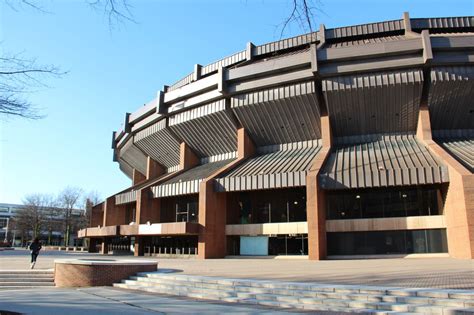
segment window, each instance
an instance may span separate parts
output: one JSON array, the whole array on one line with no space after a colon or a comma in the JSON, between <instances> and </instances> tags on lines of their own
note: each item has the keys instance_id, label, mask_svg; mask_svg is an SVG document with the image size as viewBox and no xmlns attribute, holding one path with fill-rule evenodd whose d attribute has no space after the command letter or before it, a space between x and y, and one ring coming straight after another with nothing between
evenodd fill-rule
<instances>
[{"instance_id":1,"label":"window","mask_svg":"<svg viewBox=\"0 0 474 315\"><path fill-rule=\"evenodd\" d=\"M0 228L4 228L8 226L8 219L6 218L0 218Z\"/></svg>"},{"instance_id":2,"label":"window","mask_svg":"<svg viewBox=\"0 0 474 315\"><path fill-rule=\"evenodd\" d=\"M297 222L306 221L306 190L303 188L289 189L269 190L245 192L239 193L236 200L239 220L239 224L262 223L270 223Z\"/></svg>"},{"instance_id":3,"label":"window","mask_svg":"<svg viewBox=\"0 0 474 315\"><path fill-rule=\"evenodd\" d=\"M193 201L188 199L183 199L185 200L180 200L176 202L176 222L198 222L198 205L197 201Z\"/></svg>"},{"instance_id":4,"label":"window","mask_svg":"<svg viewBox=\"0 0 474 315\"><path fill-rule=\"evenodd\" d=\"M415 187L417 188L389 189L369 189L357 190L335 191L328 192L327 199L327 218L331 220L344 219L375 218L415 216L438 215L441 213L442 200L440 190L434 187Z\"/></svg>"},{"instance_id":5,"label":"window","mask_svg":"<svg viewBox=\"0 0 474 315\"><path fill-rule=\"evenodd\" d=\"M351 232L327 233L328 247L328 255L366 255L389 254L431 253L444 253L448 251L447 244L446 233L446 229L432 229L428 230L387 231Z\"/></svg>"}]
</instances>

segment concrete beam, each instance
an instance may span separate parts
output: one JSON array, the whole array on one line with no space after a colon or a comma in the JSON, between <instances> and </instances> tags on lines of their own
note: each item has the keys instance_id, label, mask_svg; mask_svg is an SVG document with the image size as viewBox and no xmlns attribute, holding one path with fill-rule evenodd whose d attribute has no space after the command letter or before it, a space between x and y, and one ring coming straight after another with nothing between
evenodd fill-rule
<instances>
[{"instance_id":1,"label":"concrete beam","mask_svg":"<svg viewBox=\"0 0 474 315\"><path fill-rule=\"evenodd\" d=\"M320 48L324 46L326 42L326 29L324 24L320 24L319 32L318 33L318 37L319 41L318 48Z\"/></svg>"},{"instance_id":2,"label":"concrete beam","mask_svg":"<svg viewBox=\"0 0 474 315\"><path fill-rule=\"evenodd\" d=\"M117 133L118 132L114 131L112 133L112 141L111 148L114 149L116 148L116 139L115 141Z\"/></svg>"},{"instance_id":3,"label":"concrete beam","mask_svg":"<svg viewBox=\"0 0 474 315\"><path fill-rule=\"evenodd\" d=\"M117 225L115 224L116 220L116 215L115 210L116 206L115 201L115 196L112 196L107 198L104 202L103 207L103 222L102 226L104 227L112 225Z\"/></svg>"},{"instance_id":4,"label":"concrete beam","mask_svg":"<svg viewBox=\"0 0 474 315\"><path fill-rule=\"evenodd\" d=\"M248 42L246 46L246 60L248 61L252 60L255 54L255 46L252 42Z\"/></svg>"},{"instance_id":5,"label":"concrete beam","mask_svg":"<svg viewBox=\"0 0 474 315\"><path fill-rule=\"evenodd\" d=\"M158 114L162 114L162 115L167 113L167 109L164 103L164 99L165 93L162 91L158 91L157 94L157 106L156 111Z\"/></svg>"},{"instance_id":6,"label":"concrete beam","mask_svg":"<svg viewBox=\"0 0 474 315\"><path fill-rule=\"evenodd\" d=\"M222 94L226 94L227 86L226 81L228 76L228 72L227 69L221 66L218 68L217 79L217 91Z\"/></svg>"},{"instance_id":7,"label":"concrete beam","mask_svg":"<svg viewBox=\"0 0 474 315\"><path fill-rule=\"evenodd\" d=\"M199 164L199 158L185 142L180 143L180 170L186 170L191 168Z\"/></svg>"},{"instance_id":8,"label":"concrete beam","mask_svg":"<svg viewBox=\"0 0 474 315\"><path fill-rule=\"evenodd\" d=\"M135 169L133 169L132 180L132 185L134 186L145 181L146 180L146 176L137 170Z\"/></svg>"},{"instance_id":9,"label":"concrete beam","mask_svg":"<svg viewBox=\"0 0 474 315\"><path fill-rule=\"evenodd\" d=\"M131 131L131 125L129 121L129 119L131 114L130 113L126 113L125 115L124 122L124 132L126 133L130 133Z\"/></svg>"},{"instance_id":10,"label":"concrete beam","mask_svg":"<svg viewBox=\"0 0 474 315\"><path fill-rule=\"evenodd\" d=\"M238 158L241 159L245 159L255 154L255 145L253 141L248 134L244 128L240 128L237 130L238 148Z\"/></svg>"},{"instance_id":11,"label":"concrete beam","mask_svg":"<svg viewBox=\"0 0 474 315\"><path fill-rule=\"evenodd\" d=\"M429 31L427 30L423 30L421 34L423 49L423 59L425 64L431 62L432 58L433 60L433 55L430 38Z\"/></svg>"},{"instance_id":12,"label":"concrete beam","mask_svg":"<svg viewBox=\"0 0 474 315\"><path fill-rule=\"evenodd\" d=\"M149 180L157 178L162 175L166 173L166 168L154 160L149 156L147 158L147 169L146 180Z\"/></svg>"},{"instance_id":13,"label":"concrete beam","mask_svg":"<svg viewBox=\"0 0 474 315\"><path fill-rule=\"evenodd\" d=\"M199 81L197 80L201 79L202 66L199 64L195 64L194 67L193 77L193 81Z\"/></svg>"}]
</instances>

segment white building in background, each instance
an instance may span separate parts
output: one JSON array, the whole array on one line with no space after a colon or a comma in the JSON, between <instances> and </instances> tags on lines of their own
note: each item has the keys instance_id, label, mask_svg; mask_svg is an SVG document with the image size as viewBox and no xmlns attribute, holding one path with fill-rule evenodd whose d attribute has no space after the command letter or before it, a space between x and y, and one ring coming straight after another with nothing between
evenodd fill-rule
<instances>
[{"instance_id":1,"label":"white building in background","mask_svg":"<svg viewBox=\"0 0 474 315\"><path fill-rule=\"evenodd\" d=\"M13 229L11 222L12 219L19 210L20 212L24 205L20 204L0 203L0 243L10 241L15 246L21 246L21 235L17 234L17 231ZM57 230L52 231L52 245L63 245L62 243L64 239L64 233L61 222L62 218L58 217ZM70 241L70 246L75 245L77 238L78 240L76 231L71 230ZM73 217L79 217L83 215L85 210L81 209L74 209L72 213ZM42 239L48 239L48 232L42 230Z\"/></svg>"}]
</instances>

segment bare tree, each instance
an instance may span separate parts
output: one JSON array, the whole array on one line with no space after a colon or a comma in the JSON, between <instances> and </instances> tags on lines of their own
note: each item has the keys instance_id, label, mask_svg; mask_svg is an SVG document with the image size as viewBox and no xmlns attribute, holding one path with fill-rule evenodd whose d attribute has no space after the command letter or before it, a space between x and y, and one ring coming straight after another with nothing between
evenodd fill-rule
<instances>
[{"instance_id":1,"label":"bare tree","mask_svg":"<svg viewBox=\"0 0 474 315\"><path fill-rule=\"evenodd\" d=\"M30 119L39 119L44 117L39 108L31 103L28 99L28 95L39 89L48 87L45 82L52 77L61 77L66 73L62 71L56 66L48 65L41 65L34 59L24 57L20 54L9 55L2 52L0 55L0 117L20 117ZM131 12L131 7L128 0L83 0L95 9L102 11L108 16L109 29L124 21L135 22ZM38 0L0 0L12 9L16 11L27 8L30 8L42 13L50 13L42 2ZM2 47L3 43L0 42L0 51L3 51Z\"/></svg>"},{"instance_id":2,"label":"bare tree","mask_svg":"<svg viewBox=\"0 0 474 315\"><path fill-rule=\"evenodd\" d=\"M82 189L75 187L67 187L58 195L58 204L62 211L63 220L64 238L65 245L68 246L70 241L70 236L71 232L77 224L76 219L73 215L75 210L79 207L80 200L83 193Z\"/></svg>"},{"instance_id":3,"label":"bare tree","mask_svg":"<svg viewBox=\"0 0 474 315\"><path fill-rule=\"evenodd\" d=\"M290 24L295 23L305 32L314 32L314 27L316 15L317 11L322 13L322 4L320 0L291 0L291 11L287 18L283 22L281 26L281 30L280 37L283 37L284 32Z\"/></svg>"},{"instance_id":4,"label":"bare tree","mask_svg":"<svg viewBox=\"0 0 474 315\"><path fill-rule=\"evenodd\" d=\"M88 0L91 7L95 10L102 12L106 16L107 16L109 28L112 29L117 26L125 22L129 22L136 23L132 13L132 7L129 0Z\"/></svg>"},{"instance_id":5,"label":"bare tree","mask_svg":"<svg viewBox=\"0 0 474 315\"><path fill-rule=\"evenodd\" d=\"M46 88L45 79L52 77L59 77L65 74L56 67L37 64L36 60L22 57L22 55L10 55L2 54L0 57L0 115L5 116L17 116L32 119L38 119L43 117L37 108L30 103L27 98L28 95L40 88Z\"/></svg>"},{"instance_id":6,"label":"bare tree","mask_svg":"<svg viewBox=\"0 0 474 315\"><path fill-rule=\"evenodd\" d=\"M47 245L52 245L53 233L55 231L59 231L58 226L60 226L62 221L62 212L60 208L58 208L58 204L56 199L51 195L45 195L44 202L45 206L43 211L44 221L44 229L48 235Z\"/></svg>"},{"instance_id":7,"label":"bare tree","mask_svg":"<svg viewBox=\"0 0 474 315\"><path fill-rule=\"evenodd\" d=\"M44 210L49 204L49 199L45 195L39 194L32 194L26 196L23 201L24 207L16 213L13 217L15 224L17 230L22 231L23 237L28 237L31 235L32 238L39 237L41 236L41 232L44 227L45 221Z\"/></svg>"}]
</instances>

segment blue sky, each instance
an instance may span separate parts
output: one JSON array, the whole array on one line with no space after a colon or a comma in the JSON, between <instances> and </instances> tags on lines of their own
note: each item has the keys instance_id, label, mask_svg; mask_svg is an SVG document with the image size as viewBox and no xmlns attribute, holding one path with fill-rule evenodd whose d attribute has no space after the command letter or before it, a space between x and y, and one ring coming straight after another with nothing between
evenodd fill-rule
<instances>
[{"instance_id":1,"label":"blue sky","mask_svg":"<svg viewBox=\"0 0 474 315\"><path fill-rule=\"evenodd\" d=\"M14 11L0 0L0 49L7 53L22 52L24 57L36 58L41 64L54 64L69 72L63 78L46 80L50 87L29 95L29 100L42 108L46 118L32 121L19 119L0 120L0 202L19 203L27 193L57 193L67 186L76 186L88 191L97 191L101 197L107 197L130 185L130 181L112 160L111 133L121 127L125 112L131 112L152 99L164 84L171 84L191 72L195 63L204 65L243 49L248 41L259 44L280 39L280 25L289 13L291 0L164 1L154 0L130 0L134 17L137 22L124 24L111 30L105 15L91 9L86 0L43 0L44 8L51 13L42 13L26 7ZM327 28L400 18L405 10L413 17L429 17L474 15L474 1L332 1L320 1L323 12L317 15L316 26L323 22ZM296 35L303 32L298 25L290 25L284 37Z\"/></svg>"}]
</instances>

